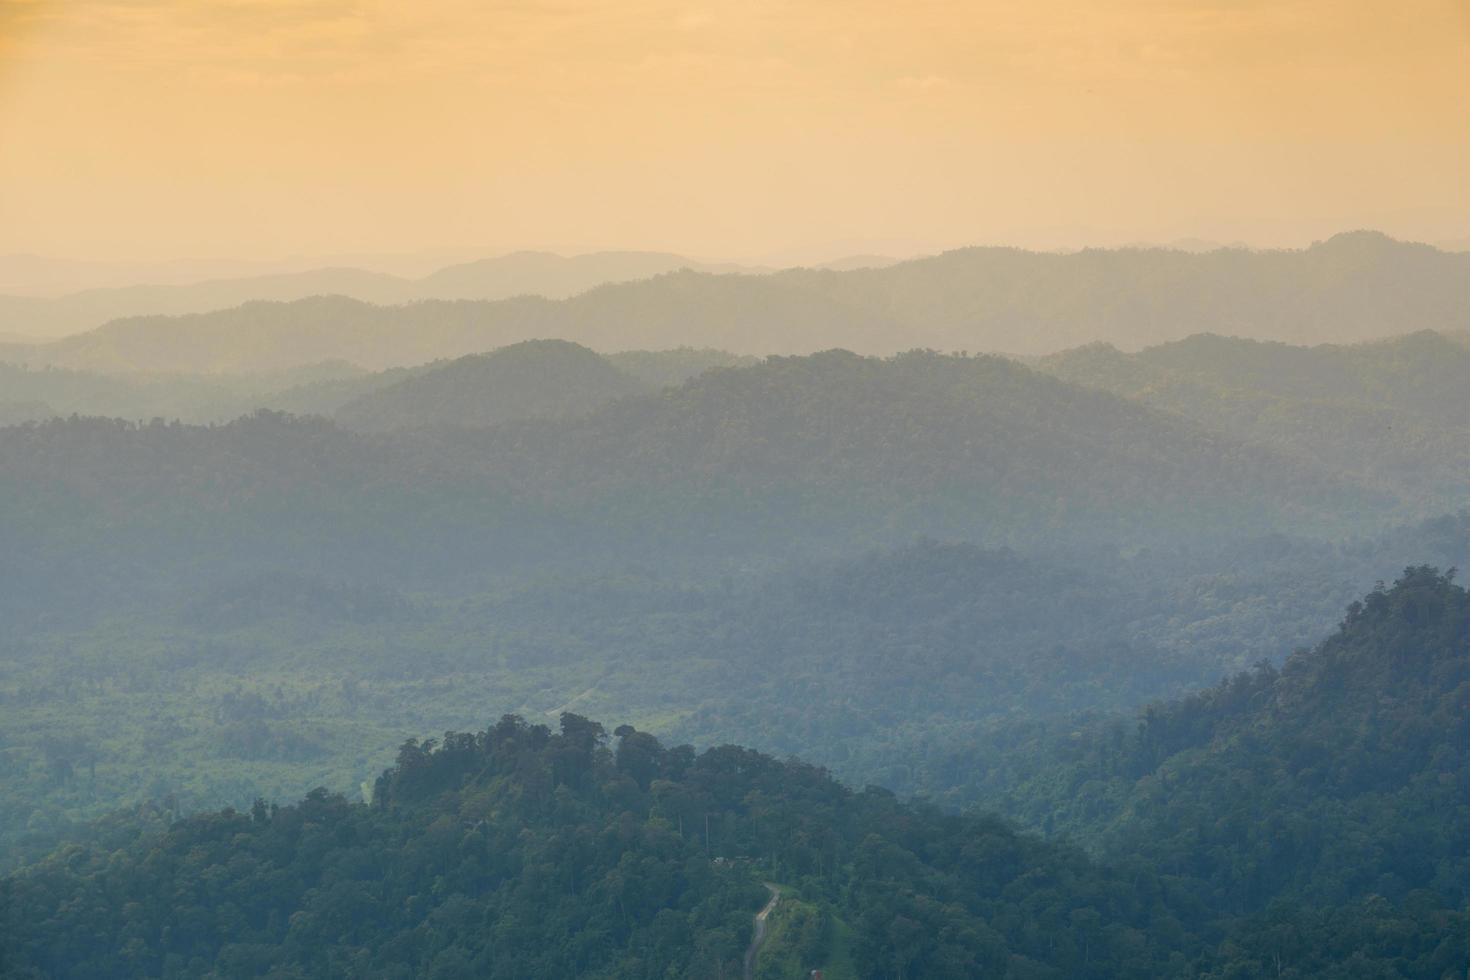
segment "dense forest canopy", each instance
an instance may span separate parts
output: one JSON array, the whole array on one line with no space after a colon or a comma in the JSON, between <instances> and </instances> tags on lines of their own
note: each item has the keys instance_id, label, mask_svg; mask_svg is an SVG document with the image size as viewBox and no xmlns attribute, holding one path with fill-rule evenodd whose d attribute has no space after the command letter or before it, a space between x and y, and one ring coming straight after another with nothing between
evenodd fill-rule
<instances>
[{"instance_id":1,"label":"dense forest canopy","mask_svg":"<svg viewBox=\"0 0 1470 980\"><path fill-rule=\"evenodd\" d=\"M1415 568L1351 606L1336 636L1276 669L1266 665L1189 699L1149 707L1132 733L1118 725L1074 744L1036 751L1018 801L1096 837L1100 858L1020 834L990 816L956 816L873 789L855 794L821 770L727 745L696 754L625 725L612 733L577 713L561 712L559 732L509 715L484 731L404 744L363 803L315 790L293 807L266 804L181 819L151 812L154 827L129 838L110 826L3 881L0 913L11 928L0 954L9 975L634 977L735 974L768 886L789 899L776 946L761 953L777 977L820 968L863 978L942 977L1284 976L1444 977L1470 967L1467 848L1465 689L1470 686L1470 595L1433 569Z\"/></svg>"},{"instance_id":2,"label":"dense forest canopy","mask_svg":"<svg viewBox=\"0 0 1470 980\"><path fill-rule=\"evenodd\" d=\"M1219 890L1215 901L1232 908L1257 911L1280 896L1321 906L1372 893L1396 902L1424 892L1459 907L1470 893L1470 797L1465 786L1470 749L1465 698L1470 691L1470 594L1433 568L1417 567L1351 605L1338 631L1314 649L1297 652L1278 668L1268 663L1177 702L1154 704L1142 712L1136 730L1106 729L1058 746L1032 746L1044 756L1055 754L1053 769L1001 792L1024 818L1086 839L1113 853L1140 854L1168 872L1198 878Z\"/></svg>"}]
</instances>

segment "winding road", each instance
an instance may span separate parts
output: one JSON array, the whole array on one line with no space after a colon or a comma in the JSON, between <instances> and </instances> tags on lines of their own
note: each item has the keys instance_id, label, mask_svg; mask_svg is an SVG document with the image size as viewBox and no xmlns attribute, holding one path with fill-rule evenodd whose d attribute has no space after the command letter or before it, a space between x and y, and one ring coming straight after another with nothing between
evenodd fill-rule
<instances>
[{"instance_id":1,"label":"winding road","mask_svg":"<svg viewBox=\"0 0 1470 980\"><path fill-rule=\"evenodd\" d=\"M770 901L754 916L754 932L752 940L745 953L744 966L744 980L754 980L754 974L756 959L767 935L767 920L769 915L779 902L781 891L774 885L766 881L765 886L771 893Z\"/></svg>"}]
</instances>

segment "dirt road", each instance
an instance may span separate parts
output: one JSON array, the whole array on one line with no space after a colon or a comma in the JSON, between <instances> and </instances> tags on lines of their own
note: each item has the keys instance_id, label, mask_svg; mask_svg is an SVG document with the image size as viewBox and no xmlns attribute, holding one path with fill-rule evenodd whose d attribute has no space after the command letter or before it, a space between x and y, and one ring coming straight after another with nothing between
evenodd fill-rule
<instances>
[{"instance_id":1,"label":"dirt road","mask_svg":"<svg viewBox=\"0 0 1470 980\"><path fill-rule=\"evenodd\" d=\"M766 938L768 916L778 903L780 898L780 893L777 887L768 882L764 885L771 893L770 901L754 916L754 934L745 954L744 967L744 980L754 980L755 963L760 949Z\"/></svg>"}]
</instances>

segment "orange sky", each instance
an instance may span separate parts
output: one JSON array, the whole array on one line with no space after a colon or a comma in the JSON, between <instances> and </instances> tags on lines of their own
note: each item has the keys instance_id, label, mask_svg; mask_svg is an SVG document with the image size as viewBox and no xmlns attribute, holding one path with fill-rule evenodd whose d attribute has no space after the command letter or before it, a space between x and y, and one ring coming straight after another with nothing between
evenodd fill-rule
<instances>
[{"instance_id":1,"label":"orange sky","mask_svg":"<svg viewBox=\"0 0 1470 980\"><path fill-rule=\"evenodd\" d=\"M1044 247L1190 236L1292 244L1360 225L1427 240L1470 237L1470 0L804 0L217 0L0 0L0 249L82 257L257 256L437 247L666 248L707 257L755 258L790 249L930 249L964 243L1018 243Z\"/></svg>"}]
</instances>

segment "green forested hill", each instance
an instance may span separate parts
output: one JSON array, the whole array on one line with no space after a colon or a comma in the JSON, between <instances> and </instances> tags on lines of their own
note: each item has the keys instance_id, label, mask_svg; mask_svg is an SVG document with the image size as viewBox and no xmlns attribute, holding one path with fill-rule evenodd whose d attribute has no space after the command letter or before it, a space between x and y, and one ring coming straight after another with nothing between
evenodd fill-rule
<instances>
[{"instance_id":1,"label":"green forested hill","mask_svg":"<svg viewBox=\"0 0 1470 980\"><path fill-rule=\"evenodd\" d=\"M1397 582L1353 604L1337 633L1312 650L1299 651L1278 669L1266 664L1183 700L1156 704L1143 711L1136 727L1104 725L1054 739L1019 740L994 754L998 765L1012 766L1014 783L996 795L1026 821L1081 837L1104 853L1139 855L1163 871L1199 882L1223 908L1261 913L1274 901L1289 900L1309 906L1336 905L1378 896L1392 903L1437 902L1460 908L1470 893L1470 594L1431 568L1410 568Z\"/></svg>"},{"instance_id":2,"label":"green forested hill","mask_svg":"<svg viewBox=\"0 0 1470 980\"><path fill-rule=\"evenodd\" d=\"M757 961L758 975L794 978L820 967L862 978L1053 978L1290 976L1437 978L1461 974L1470 963L1469 917L1444 896L1420 889L1398 904L1377 896L1321 908L1276 906L1269 917L1244 917L1173 870L1135 858L1116 868L1094 863L1073 849L1020 835L993 818L948 815L871 789L857 794L810 767L727 745L698 755L623 726L611 751L601 725L564 712L558 734L509 716L485 731L405 744L367 803L352 803L318 789L293 806L266 804L173 820L169 812L148 814L150 826L130 838L110 828L0 881L0 970L13 977L507 977L735 977L751 935L752 913L767 900L761 881L778 881L801 921L780 929ZM1278 801L1256 819L1291 822L1298 814Z\"/></svg>"},{"instance_id":3,"label":"green forested hill","mask_svg":"<svg viewBox=\"0 0 1470 980\"><path fill-rule=\"evenodd\" d=\"M1101 870L1071 850L1020 837L994 820L950 816L902 804L881 790L854 794L812 768L728 746L697 755L687 747L666 749L648 735L620 727L616 752L608 750L601 725L564 713L558 734L508 717L487 731L403 746L396 766L378 779L371 806L315 792L296 805L194 816L114 850L81 843L0 882L0 965L13 977L353 977L738 977L754 911L765 901L764 877L792 884L815 910L811 927L793 956L805 970L827 964L838 922L851 937L846 954L864 977L906 977L1175 975L1187 946L1177 903L1159 881Z\"/></svg>"},{"instance_id":4,"label":"green forested hill","mask_svg":"<svg viewBox=\"0 0 1470 980\"><path fill-rule=\"evenodd\" d=\"M386 763L404 733L469 727L489 712L553 718L560 709L620 716L665 736L704 746L733 741L826 764L846 779L931 795L951 807L996 800L1017 774L1040 768L1033 751L1057 720L1077 711L1130 713L1140 703L1181 695L1263 659L1278 660L1325 634L1355 595L1408 560L1470 561L1470 520L1442 519L1342 545L1269 536L1222 548L1116 555L1084 550L1041 556L925 541L849 559L811 561L771 571L629 565L519 576L464 598L307 571L308 564L231 573L207 566L194 581L156 590L148 603L111 611L87 608L71 623L59 611L34 622L9 614L0 658L0 865L35 857L99 813L171 794L189 809L296 797L316 784L349 793ZM50 587L77 589L87 581L79 571ZM26 596L21 583L6 593L12 603Z\"/></svg>"}]
</instances>

